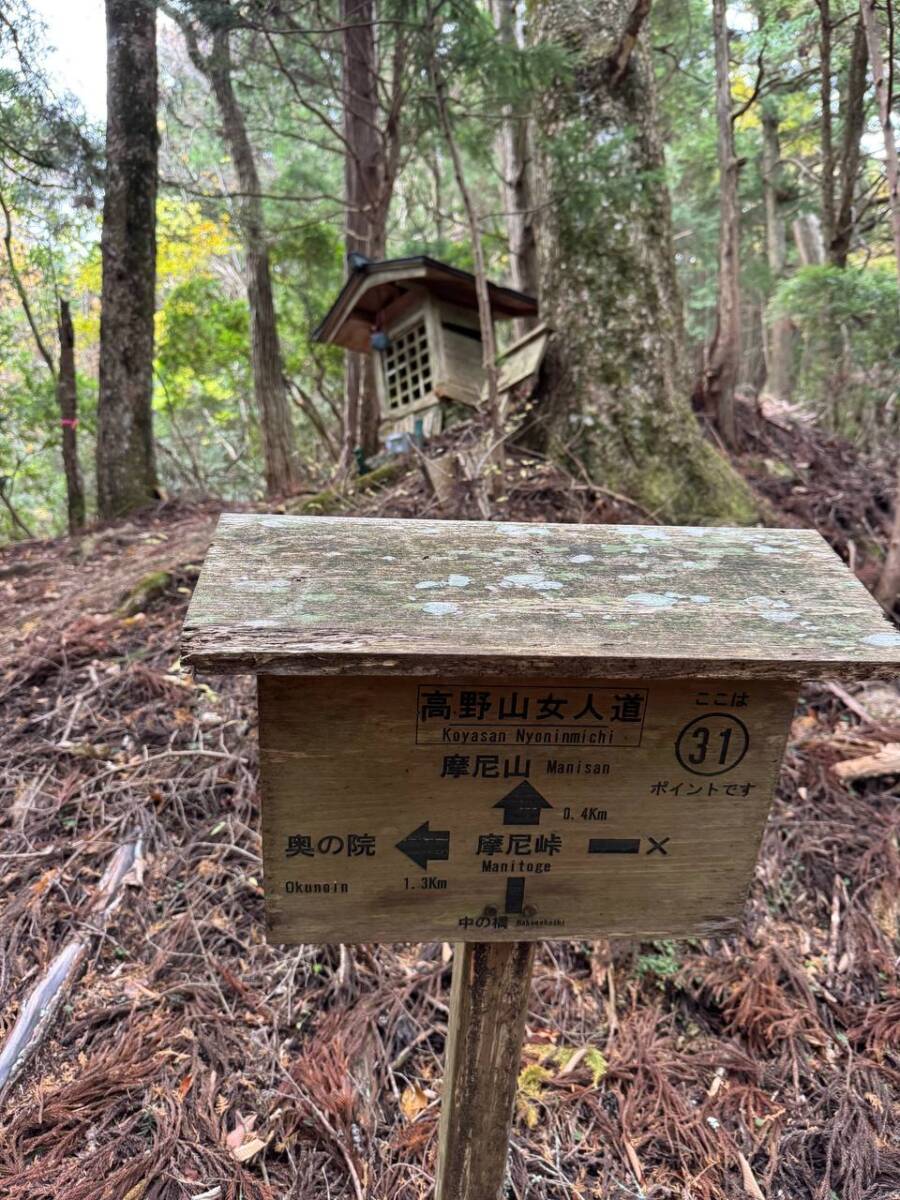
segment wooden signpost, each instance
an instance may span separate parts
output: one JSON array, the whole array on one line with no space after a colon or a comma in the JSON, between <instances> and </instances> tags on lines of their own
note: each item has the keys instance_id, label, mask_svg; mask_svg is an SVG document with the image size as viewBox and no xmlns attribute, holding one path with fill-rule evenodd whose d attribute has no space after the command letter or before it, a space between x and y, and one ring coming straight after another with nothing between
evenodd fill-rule
<instances>
[{"instance_id":1,"label":"wooden signpost","mask_svg":"<svg viewBox=\"0 0 900 1200\"><path fill-rule=\"evenodd\" d=\"M800 681L897 673L900 635L818 534L797 530L671 528L305 518L242 514L222 517L185 623L184 660L201 670L258 674L264 859L269 935L276 943L456 940L436 1195L439 1200L494 1200L502 1184L535 939L612 935L710 935L736 928L750 883Z\"/></svg>"}]
</instances>

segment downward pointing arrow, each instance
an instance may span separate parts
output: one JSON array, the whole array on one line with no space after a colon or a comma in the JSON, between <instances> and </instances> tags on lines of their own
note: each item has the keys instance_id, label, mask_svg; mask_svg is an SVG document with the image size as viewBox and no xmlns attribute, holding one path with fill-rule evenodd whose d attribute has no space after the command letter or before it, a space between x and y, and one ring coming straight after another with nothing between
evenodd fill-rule
<instances>
[{"instance_id":1,"label":"downward pointing arrow","mask_svg":"<svg viewBox=\"0 0 900 1200\"><path fill-rule=\"evenodd\" d=\"M518 877L509 879L506 886L505 911L508 914L522 913L525 887L525 879Z\"/></svg>"},{"instance_id":2,"label":"downward pointing arrow","mask_svg":"<svg viewBox=\"0 0 900 1200\"><path fill-rule=\"evenodd\" d=\"M423 869L427 869L429 860L447 860L449 857L450 831L431 831L427 821L396 844L397 848Z\"/></svg>"}]
</instances>

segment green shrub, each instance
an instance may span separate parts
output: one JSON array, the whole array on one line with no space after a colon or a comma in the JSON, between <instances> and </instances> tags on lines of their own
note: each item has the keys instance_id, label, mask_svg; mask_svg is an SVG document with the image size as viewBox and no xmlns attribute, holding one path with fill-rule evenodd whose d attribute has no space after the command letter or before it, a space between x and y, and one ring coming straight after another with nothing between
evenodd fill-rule
<instances>
[{"instance_id":1,"label":"green shrub","mask_svg":"<svg viewBox=\"0 0 900 1200\"><path fill-rule=\"evenodd\" d=\"M796 398L811 407L829 430L875 449L886 437L900 435L900 320L900 288L892 265L865 268L821 266L804 267L779 286L770 305L770 316L788 316L800 335Z\"/></svg>"}]
</instances>

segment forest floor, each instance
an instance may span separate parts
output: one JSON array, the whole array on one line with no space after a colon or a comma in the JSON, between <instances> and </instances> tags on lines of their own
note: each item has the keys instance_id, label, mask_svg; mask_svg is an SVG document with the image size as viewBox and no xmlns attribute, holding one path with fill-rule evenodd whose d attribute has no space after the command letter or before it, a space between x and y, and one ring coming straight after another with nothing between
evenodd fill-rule
<instances>
[{"instance_id":1,"label":"forest floor","mask_svg":"<svg viewBox=\"0 0 900 1200\"><path fill-rule=\"evenodd\" d=\"M19 544L0 555L2 797L0 1035L4 1038L51 959L74 936L90 948L87 962L6 1101L0 1124L0 1196L7 1200L425 1200L432 1188L451 962L448 945L281 948L264 943L253 680L193 678L178 667L180 624L218 509L171 505L81 539ZM900 1196L900 860L898 856L897 775L882 774L900 736L900 692L874 683L852 690L821 684L804 689L741 933L730 938L651 942L547 942L540 950L532 993L510 1164L510 1196L532 1200L603 1198L895 1200ZM870 582L873 545L883 541L887 481L857 464L849 451L793 427L765 425L755 431L743 468L786 523L815 524ZM511 456L503 515L538 520L641 520L628 506L524 452ZM356 512L420 515L434 506L416 468L379 491L345 502ZM120 904L98 917L99 880L122 846L131 847ZM836 778L835 763L880 754L874 774L851 783Z\"/></svg>"}]
</instances>

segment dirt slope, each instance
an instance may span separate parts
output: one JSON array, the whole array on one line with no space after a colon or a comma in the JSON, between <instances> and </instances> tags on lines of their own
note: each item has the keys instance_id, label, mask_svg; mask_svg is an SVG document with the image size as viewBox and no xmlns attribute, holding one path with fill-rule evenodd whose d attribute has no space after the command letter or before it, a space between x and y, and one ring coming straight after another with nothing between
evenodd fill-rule
<instances>
[{"instance_id":1,"label":"dirt slope","mask_svg":"<svg viewBox=\"0 0 900 1200\"><path fill-rule=\"evenodd\" d=\"M175 510L99 535L80 558L66 540L15 548L0 559L0 594L7 637L2 663L3 832L0 847L0 1034L5 1034L49 960L74 932L100 929L86 969L6 1103L0 1128L0 1195L11 1200L424 1199L431 1191L450 971L448 947L437 945L280 949L263 943L252 680L193 680L177 669L177 640L192 576L214 521L212 510ZM876 777L849 787L836 781L830 766L900 740L898 694L882 687L842 697L823 687L805 693L740 937L685 943L549 943L542 949L533 991L510 1169L510 1196L540 1200L633 1197L895 1200L900 1194L900 1022L896 776ZM520 482L532 515L578 517L562 504L589 505L589 520L619 515L607 499L566 492L537 469ZM140 837L140 861L104 931L89 912L101 874L117 848ZM368 506L416 506L418 482L410 476ZM162 570L152 589L115 611L137 582Z\"/></svg>"}]
</instances>

